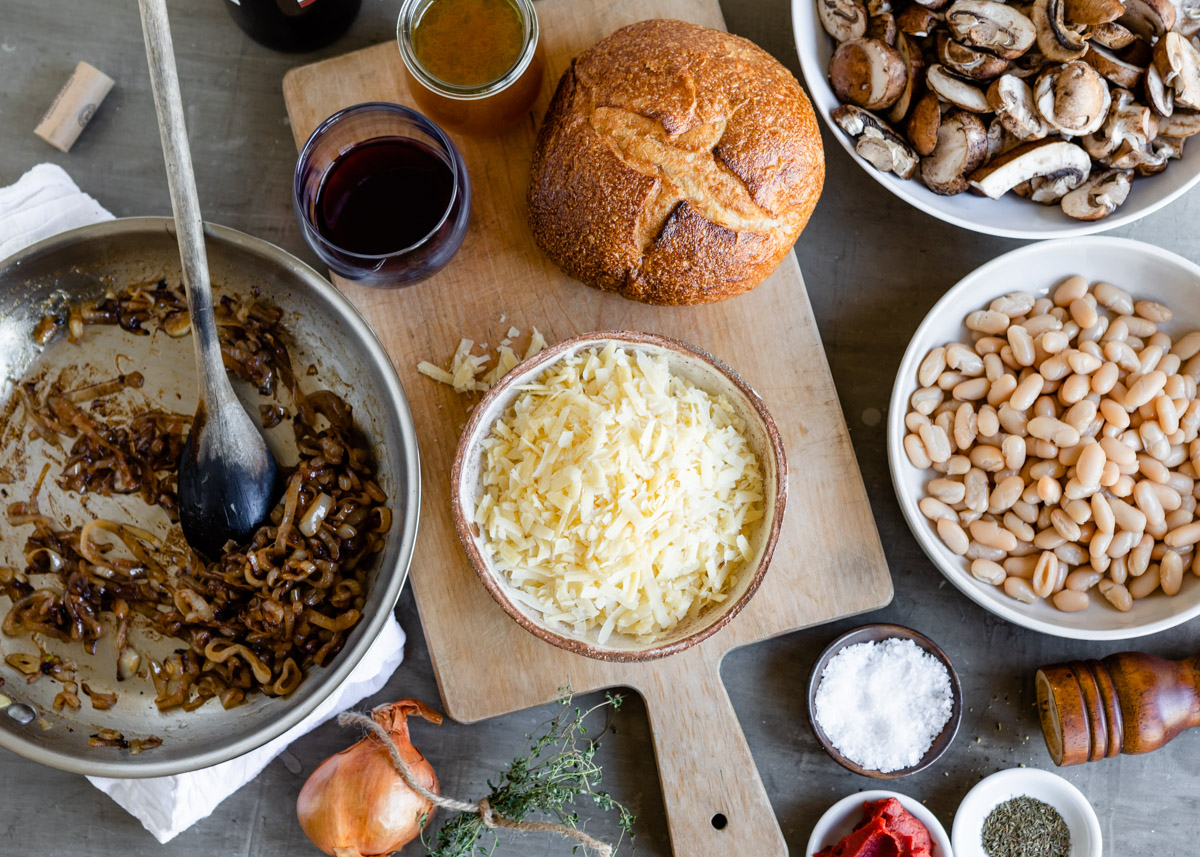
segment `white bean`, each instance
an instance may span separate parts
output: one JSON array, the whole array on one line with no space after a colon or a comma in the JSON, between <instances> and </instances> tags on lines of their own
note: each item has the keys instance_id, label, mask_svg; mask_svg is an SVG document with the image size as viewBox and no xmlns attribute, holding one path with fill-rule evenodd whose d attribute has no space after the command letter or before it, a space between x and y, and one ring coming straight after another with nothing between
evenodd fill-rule
<instances>
[{"instance_id":1,"label":"white bean","mask_svg":"<svg viewBox=\"0 0 1200 857\"><path fill-rule=\"evenodd\" d=\"M940 519L945 519L953 521L957 521L958 517L957 513L948 505L937 499L932 497L924 497L918 502L918 507L922 513L930 520L935 522Z\"/></svg>"},{"instance_id":2,"label":"white bean","mask_svg":"<svg viewBox=\"0 0 1200 857\"><path fill-rule=\"evenodd\" d=\"M1127 291L1118 288L1111 283L1099 282L1091 292L1096 296L1096 302L1105 308L1122 315L1129 315L1133 310L1133 299Z\"/></svg>"},{"instance_id":3,"label":"white bean","mask_svg":"<svg viewBox=\"0 0 1200 857\"><path fill-rule=\"evenodd\" d=\"M919 428L918 434L928 456L932 462L938 463L946 461L952 453L949 437L945 431L938 425L926 425Z\"/></svg>"},{"instance_id":4,"label":"white bean","mask_svg":"<svg viewBox=\"0 0 1200 857\"><path fill-rule=\"evenodd\" d=\"M997 335L1003 334L1010 324L1010 317L1004 313L992 310L982 310L970 313L965 320L965 324L968 329L988 334Z\"/></svg>"},{"instance_id":5,"label":"white bean","mask_svg":"<svg viewBox=\"0 0 1200 857\"><path fill-rule=\"evenodd\" d=\"M1158 589L1160 584L1160 567L1152 564L1148 569L1146 573L1132 580L1128 585L1129 593L1134 600L1139 600L1148 596Z\"/></svg>"},{"instance_id":6,"label":"white bean","mask_svg":"<svg viewBox=\"0 0 1200 857\"><path fill-rule=\"evenodd\" d=\"M1125 586L1109 580L1101 580L1098 585L1100 592L1114 607L1122 612L1128 612L1132 607L1132 597L1128 590Z\"/></svg>"},{"instance_id":7,"label":"white bean","mask_svg":"<svg viewBox=\"0 0 1200 857\"><path fill-rule=\"evenodd\" d=\"M1039 600L1037 595L1028 581L1022 578L1010 576L1006 578L1003 584L1004 591L1009 597L1027 604L1032 604Z\"/></svg>"},{"instance_id":8,"label":"white bean","mask_svg":"<svg viewBox=\"0 0 1200 857\"><path fill-rule=\"evenodd\" d=\"M1053 593L1058 576L1059 564L1059 558L1052 552L1046 551L1041 554L1035 567L1032 583L1033 592L1040 598L1049 598Z\"/></svg>"},{"instance_id":9,"label":"white bean","mask_svg":"<svg viewBox=\"0 0 1200 857\"><path fill-rule=\"evenodd\" d=\"M1170 353L1178 356L1185 361L1200 353L1200 331L1192 331L1185 335L1175 342L1170 350Z\"/></svg>"},{"instance_id":10,"label":"white bean","mask_svg":"<svg viewBox=\"0 0 1200 857\"><path fill-rule=\"evenodd\" d=\"M1060 420L1047 416L1039 416L1030 420L1027 424L1027 430L1029 434L1039 439L1047 441L1060 447L1067 446L1073 446L1079 442L1080 436L1078 431Z\"/></svg>"},{"instance_id":11,"label":"white bean","mask_svg":"<svg viewBox=\"0 0 1200 857\"><path fill-rule=\"evenodd\" d=\"M956 522L943 518L936 521L937 534L952 552L959 555L964 555L969 547L969 540L966 534Z\"/></svg>"},{"instance_id":12,"label":"white bean","mask_svg":"<svg viewBox=\"0 0 1200 857\"><path fill-rule=\"evenodd\" d=\"M1138 317L1157 323L1163 323L1171 321L1173 317L1172 311L1162 304L1146 300L1141 300L1134 303L1134 310Z\"/></svg>"},{"instance_id":13,"label":"white bean","mask_svg":"<svg viewBox=\"0 0 1200 857\"><path fill-rule=\"evenodd\" d=\"M982 582L994 585L1002 585L1007 575L1003 567L996 562L980 558L974 560L970 567L972 575Z\"/></svg>"},{"instance_id":14,"label":"white bean","mask_svg":"<svg viewBox=\"0 0 1200 857\"><path fill-rule=\"evenodd\" d=\"M983 358L972 349L960 342L955 342L945 346L945 362L948 367L969 376L979 375L983 373Z\"/></svg>"},{"instance_id":15,"label":"white bean","mask_svg":"<svg viewBox=\"0 0 1200 857\"><path fill-rule=\"evenodd\" d=\"M986 397L990 383L986 377L979 377L965 380L955 385L952 389L952 396L961 401L976 401Z\"/></svg>"},{"instance_id":16,"label":"white bean","mask_svg":"<svg viewBox=\"0 0 1200 857\"><path fill-rule=\"evenodd\" d=\"M988 479L985 473L977 468L971 468L964 477L964 501L968 509L976 513L981 514L987 510L989 505Z\"/></svg>"},{"instance_id":17,"label":"white bean","mask_svg":"<svg viewBox=\"0 0 1200 857\"><path fill-rule=\"evenodd\" d=\"M1054 306L1062 308L1068 307L1075 300L1083 297L1088 291L1088 281L1083 277L1076 274L1065 279L1052 290L1052 298Z\"/></svg>"},{"instance_id":18,"label":"white bean","mask_svg":"<svg viewBox=\"0 0 1200 857\"><path fill-rule=\"evenodd\" d=\"M1181 588L1184 568L1184 562L1182 556L1174 551L1168 551L1163 556L1160 562L1159 571L1161 588L1166 595L1171 596L1178 594Z\"/></svg>"},{"instance_id":19,"label":"white bean","mask_svg":"<svg viewBox=\"0 0 1200 857\"><path fill-rule=\"evenodd\" d=\"M1009 531L999 526L996 522L982 519L972 522L969 526L971 536L981 544L1007 552L1016 548L1016 537Z\"/></svg>"},{"instance_id":20,"label":"white bean","mask_svg":"<svg viewBox=\"0 0 1200 857\"><path fill-rule=\"evenodd\" d=\"M1053 595L1053 605L1062 612L1078 612L1087 609L1090 605L1090 599L1086 592L1076 591L1069 589L1063 589Z\"/></svg>"}]
</instances>

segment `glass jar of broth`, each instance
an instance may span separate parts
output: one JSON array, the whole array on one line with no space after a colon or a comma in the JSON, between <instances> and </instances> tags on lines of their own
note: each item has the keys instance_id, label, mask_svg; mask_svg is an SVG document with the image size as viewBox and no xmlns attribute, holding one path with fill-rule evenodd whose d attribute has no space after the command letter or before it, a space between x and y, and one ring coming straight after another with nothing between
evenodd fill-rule
<instances>
[{"instance_id":1,"label":"glass jar of broth","mask_svg":"<svg viewBox=\"0 0 1200 857\"><path fill-rule=\"evenodd\" d=\"M469 134L494 134L507 129L526 116L540 92L545 70L544 53L540 44L538 20L531 0L404 0L399 17L397 37L408 83L417 106L448 129Z\"/></svg>"}]
</instances>

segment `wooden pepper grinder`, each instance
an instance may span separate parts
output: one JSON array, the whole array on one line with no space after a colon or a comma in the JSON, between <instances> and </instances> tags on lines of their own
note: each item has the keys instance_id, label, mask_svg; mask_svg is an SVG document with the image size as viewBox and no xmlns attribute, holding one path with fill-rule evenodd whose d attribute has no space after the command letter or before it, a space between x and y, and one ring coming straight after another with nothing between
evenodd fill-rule
<instances>
[{"instance_id":1,"label":"wooden pepper grinder","mask_svg":"<svg viewBox=\"0 0 1200 857\"><path fill-rule=\"evenodd\" d=\"M1040 717L1046 745L1056 766L1073 765L1114 756L1119 753L1138 754L1158 749L1186 729L1200 725L1200 653L1178 662L1139 652L1122 652L1100 660L1078 661L1039 668L1035 678Z\"/></svg>"}]
</instances>

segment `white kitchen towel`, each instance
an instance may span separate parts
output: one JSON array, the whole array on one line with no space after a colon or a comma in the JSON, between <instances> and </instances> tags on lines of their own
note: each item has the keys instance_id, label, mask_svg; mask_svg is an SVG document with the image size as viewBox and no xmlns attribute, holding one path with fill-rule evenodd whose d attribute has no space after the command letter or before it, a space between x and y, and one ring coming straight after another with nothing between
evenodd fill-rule
<instances>
[{"instance_id":1,"label":"white kitchen towel","mask_svg":"<svg viewBox=\"0 0 1200 857\"><path fill-rule=\"evenodd\" d=\"M292 742L338 714L379 691L402 661L405 634L394 617L390 617L384 629L349 677L315 710L296 726L258 749L232 760L204 769L180 775L143 779L116 779L88 777L91 782L139 820L160 843L165 843L201 819L209 816L220 803L256 776Z\"/></svg>"},{"instance_id":2,"label":"white kitchen towel","mask_svg":"<svg viewBox=\"0 0 1200 857\"><path fill-rule=\"evenodd\" d=\"M66 172L59 166L47 162L32 167L14 184L0 188L0 261L47 237L75 228L113 219L113 215L90 196L82 192Z\"/></svg>"}]
</instances>

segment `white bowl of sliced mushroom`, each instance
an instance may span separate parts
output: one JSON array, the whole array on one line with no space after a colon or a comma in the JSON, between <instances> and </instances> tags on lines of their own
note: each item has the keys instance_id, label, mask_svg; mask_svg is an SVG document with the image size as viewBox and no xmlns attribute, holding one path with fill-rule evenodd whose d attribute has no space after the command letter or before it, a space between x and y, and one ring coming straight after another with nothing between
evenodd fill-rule
<instances>
[{"instance_id":1,"label":"white bowl of sliced mushroom","mask_svg":"<svg viewBox=\"0 0 1200 857\"><path fill-rule=\"evenodd\" d=\"M1200 128L1200 0L1036 0L1027 3L996 0L793 0L793 23L801 65L815 104L842 144L880 184L918 208L938 218L978 232L1017 238L1069 237L1106 230L1133 221L1164 206L1200 181L1200 143L1184 145Z\"/></svg>"},{"instance_id":2,"label":"white bowl of sliced mushroom","mask_svg":"<svg viewBox=\"0 0 1200 857\"><path fill-rule=\"evenodd\" d=\"M947 579L983 608L1014 623L1049 634L1082 639L1124 639L1161 631L1200 615L1200 394L1200 267L1168 251L1128 239L1087 237L1035 243L997 258L960 281L935 305L914 335L898 371L887 416L891 476L903 513L922 548Z\"/></svg>"}]
</instances>

